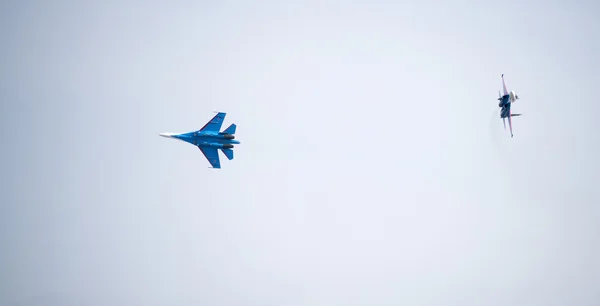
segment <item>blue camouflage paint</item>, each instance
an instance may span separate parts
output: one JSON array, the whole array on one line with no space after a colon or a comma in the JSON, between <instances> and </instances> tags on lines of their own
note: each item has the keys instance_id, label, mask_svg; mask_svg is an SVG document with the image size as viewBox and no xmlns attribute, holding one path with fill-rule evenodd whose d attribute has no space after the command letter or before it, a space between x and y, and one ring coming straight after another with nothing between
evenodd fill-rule
<instances>
[{"instance_id":1,"label":"blue camouflage paint","mask_svg":"<svg viewBox=\"0 0 600 306\"><path fill-rule=\"evenodd\" d=\"M198 147L209 162L213 168L221 168L218 150L221 150L230 161L234 158L233 150L234 144L240 144L239 140L235 140L236 125L232 124L222 132L219 132L225 117L226 113L219 112L203 127L199 130L180 134L168 133L161 133L160 136L182 140Z\"/></svg>"},{"instance_id":2,"label":"blue camouflage paint","mask_svg":"<svg viewBox=\"0 0 600 306\"><path fill-rule=\"evenodd\" d=\"M499 96L498 100L499 102L498 106L501 108L500 113L500 118L503 120L504 128L506 128L506 119L508 119L509 126L511 137L513 137L512 124L512 117L516 116L520 116L522 114L511 114L511 106L513 102L520 98L518 96L514 91L508 92L502 73L503 95L501 95L499 91Z\"/></svg>"}]
</instances>

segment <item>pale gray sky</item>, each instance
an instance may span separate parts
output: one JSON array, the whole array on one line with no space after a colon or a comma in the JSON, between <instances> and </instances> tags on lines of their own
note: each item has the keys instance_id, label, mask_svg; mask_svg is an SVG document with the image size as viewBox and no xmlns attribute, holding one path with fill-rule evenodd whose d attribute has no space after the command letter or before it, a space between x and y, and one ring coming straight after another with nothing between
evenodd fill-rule
<instances>
[{"instance_id":1,"label":"pale gray sky","mask_svg":"<svg viewBox=\"0 0 600 306\"><path fill-rule=\"evenodd\" d=\"M600 143L598 117L600 5L597 1L411 1L270 1L195 1L3 1L0 5L1 126L3 131L0 196L0 305L47 306L280 305L597 305L600 298L600 208ZM159 137L158 132L185 132L200 128L213 116L212 110L228 112L225 124L237 123L239 144L233 162L222 158L223 170L213 170L194 146ZM496 100L503 72L508 86L522 97L515 105L514 138L502 129Z\"/></svg>"}]
</instances>

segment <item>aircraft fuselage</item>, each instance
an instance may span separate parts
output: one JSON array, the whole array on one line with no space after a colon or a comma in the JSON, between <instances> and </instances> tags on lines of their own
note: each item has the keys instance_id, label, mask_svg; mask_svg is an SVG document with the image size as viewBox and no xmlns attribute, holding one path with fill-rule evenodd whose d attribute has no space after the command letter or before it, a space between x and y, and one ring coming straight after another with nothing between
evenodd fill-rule
<instances>
[{"instance_id":1,"label":"aircraft fuselage","mask_svg":"<svg viewBox=\"0 0 600 306\"><path fill-rule=\"evenodd\" d=\"M196 146L211 147L221 149L233 148L233 144L240 144L240 142L234 139L235 137L234 135L223 133L204 132L194 131L196 132L181 133L183 134L163 133L159 136L181 140L187 142Z\"/></svg>"},{"instance_id":2,"label":"aircraft fuselage","mask_svg":"<svg viewBox=\"0 0 600 306\"><path fill-rule=\"evenodd\" d=\"M234 160L234 151L232 150L235 145L241 143L235 139L236 125L232 123L229 127L222 131L220 131L221 127L226 115L224 112L219 112L207 123L200 129L192 132L183 133L179 134L175 133L160 133L159 135L163 137L176 139L187 142L195 146L201 151L213 168L217 169L221 168L221 164L219 156L219 150L230 160Z\"/></svg>"},{"instance_id":3,"label":"aircraft fuselage","mask_svg":"<svg viewBox=\"0 0 600 306\"><path fill-rule=\"evenodd\" d=\"M498 99L499 100L500 100L498 107L503 107L509 104L510 104L510 97L509 95L505 95Z\"/></svg>"},{"instance_id":4,"label":"aircraft fuselage","mask_svg":"<svg viewBox=\"0 0 600 306\"><path fill-rule=\"evenodd\" d=\"M509 116L510 110L510 106L511 102L510 95L505 95L498 99L500 100L499 105L498 105L501 109L500 117L503 118L505 118Z\"/></svg>"}]
</instances>

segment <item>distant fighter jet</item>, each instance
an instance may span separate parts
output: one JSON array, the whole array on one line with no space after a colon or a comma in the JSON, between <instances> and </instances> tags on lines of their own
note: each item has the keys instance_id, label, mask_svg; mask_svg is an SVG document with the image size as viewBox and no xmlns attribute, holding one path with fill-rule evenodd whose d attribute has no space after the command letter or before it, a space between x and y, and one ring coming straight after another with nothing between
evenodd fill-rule
<instances>
[{"instance_id":1,"label":"distant fighter jet","mask_svg":"<svg viewBox=\"0 0 600 306\"><path fill-rule=\"evenodd\" d=\"M171 133L161 133L158 135L165 137L178 139L192 144L198 147L212 166L212 168L221 169L218 151L219 148L230 161L235 157L232 149L234 144L240 144L240 142L235 140L236 125L232 124L222 132L219 132L226 114L226 113L219 112L203 127L197 131L179 134Z\"/></svg>"},{"instance_id":2,"label":"distant fighter jet","mask_svg":"<svg viewBox=\"0 0 600 306\"><path fill-rule=\"evenodd\" d=\"M516 116L520 116L522 114L511 114L511 105L520 97L513 91L508 92L504 81L503 74L501 75L503 85L504 95L501 95L499 90L499 96L498 100L500 101L498 106L501 108L499 117L503 119L504 129L506 129L506 118L508 118L509 125L511 136L513 138L512 126L512 122L511 118Z\"/></svg>"}]
</instances>

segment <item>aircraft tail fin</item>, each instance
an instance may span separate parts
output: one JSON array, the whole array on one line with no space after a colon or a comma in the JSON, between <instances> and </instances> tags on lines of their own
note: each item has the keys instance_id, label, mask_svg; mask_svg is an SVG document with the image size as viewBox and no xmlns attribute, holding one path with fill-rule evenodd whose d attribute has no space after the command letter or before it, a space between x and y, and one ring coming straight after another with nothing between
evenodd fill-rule
<instances>
[{"instance_id":1,"label":"aircraft tail fin","mask_svg":"<svg viewBox=\"0 0 600 306\"><path fill-rule=\"evenodd\" d=\"M236 130L236 126L235 124L231 124L231 125L221 133L226 134L231 134L231 135L235 134Z\"/></svg>"},{"instance_id":2,"label":"aircraft tail fin","mask_svg":"<svg viewBox=\"0 0 600 306\"><path fill-rule=\"evenodd\" d=\"M234 154L233 150L229 149L221 149L222 151L229 160L232 160L234 158Z\"/></svg>"}]
</instances>

